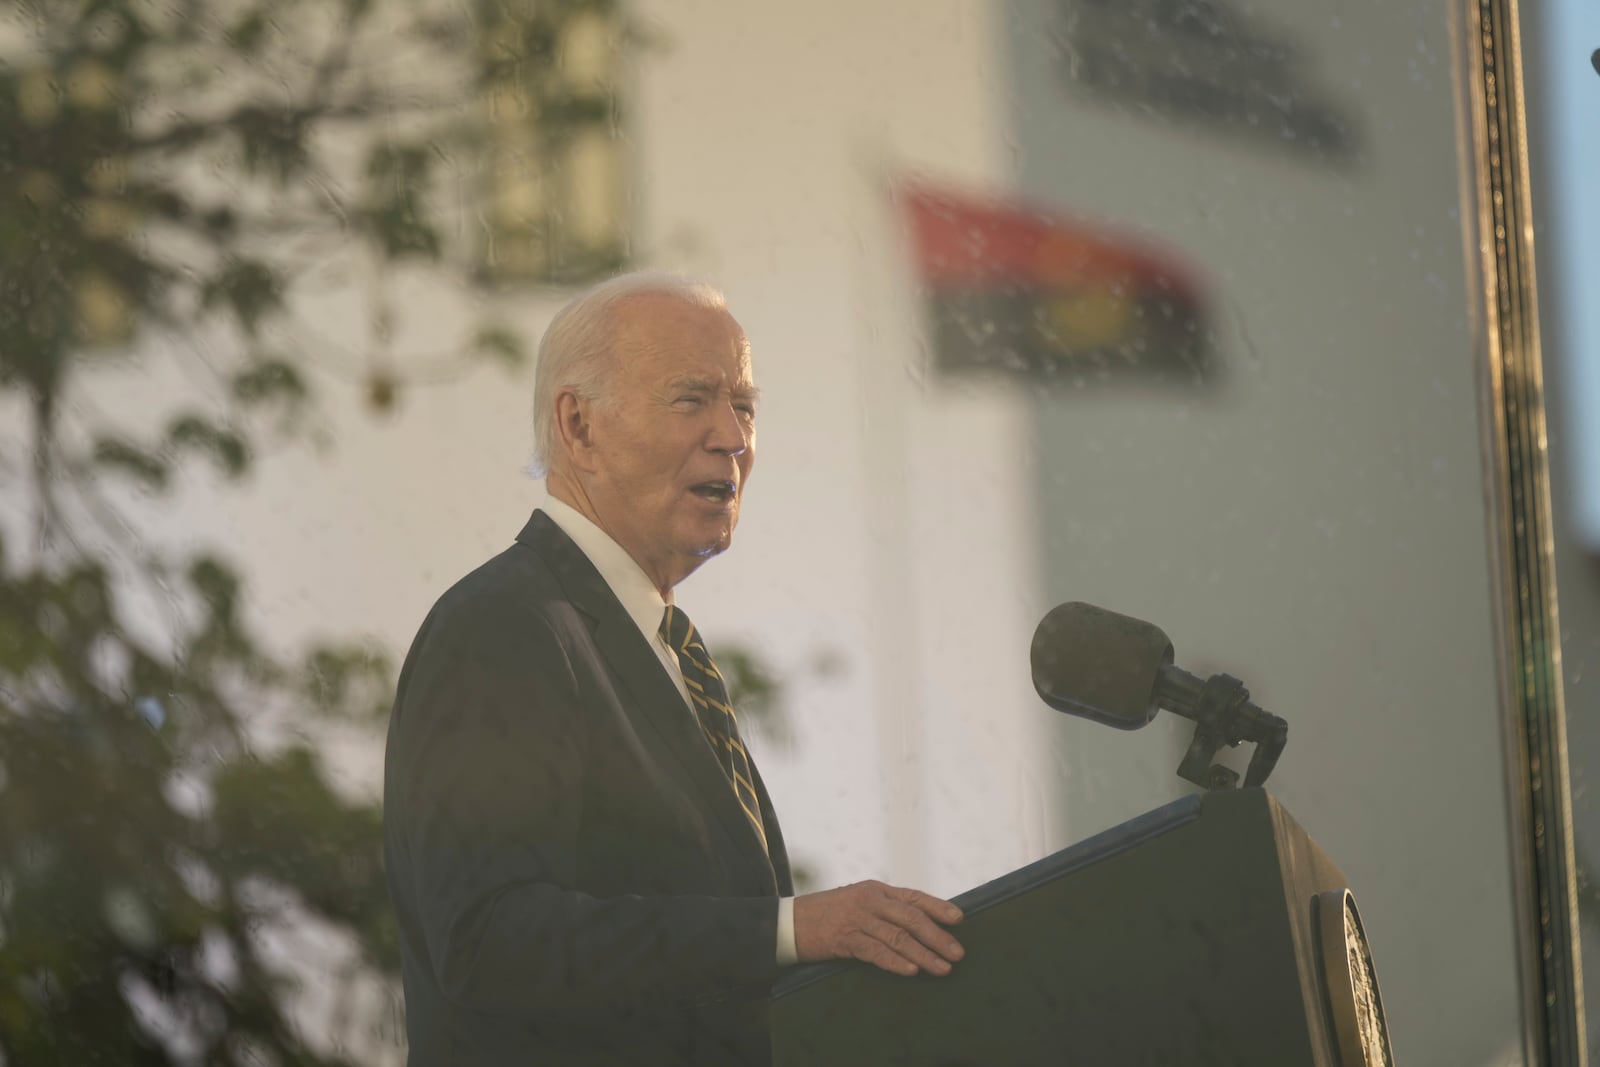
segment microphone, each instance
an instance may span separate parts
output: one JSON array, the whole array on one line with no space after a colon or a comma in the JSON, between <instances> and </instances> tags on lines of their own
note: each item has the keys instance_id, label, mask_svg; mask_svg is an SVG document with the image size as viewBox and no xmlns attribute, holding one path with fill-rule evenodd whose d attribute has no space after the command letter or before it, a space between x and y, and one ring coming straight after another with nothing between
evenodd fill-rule
<instances>
[{"instance_id":1,"label":"microphone","mask_svg":"<svg viewBox=\"0 0 1600 1067\"><path fill-rule=\"evenodd\" d=\"M1256 744L1244 785L1260 785L1268 777L1287 740L1287 722L1250 702L1248 692L1238 680L1223 673L1204 680L1174 665L1173 644L1160 627L1086 603L1068 602L1053 608L1037 626L1030 652L1033 683L1041 699L1053 709L1128 731L1144 727L1163 708L1197 723L1195 737L1178 770L1179 775L1206 788L1231 788L1239 778L1233 770L1211 763L1218 748L1251 741Z\"/></svg>"},{"instance_id":2,"label":"microphone","mask_svg":"<svg viewBox=\"0 0 1600 1067\"><path fill-rule=\"evenodd\" d=\"M1155 687L1162 668L1173 664L1173 647L1166 634L1156 626L1085 603L1069 602L1052 609L1037 626L1030 654L1034 687L1042 699L1055 709L1127 731L1146 726L1159 710Z\"/></svg>"}]
</instances>

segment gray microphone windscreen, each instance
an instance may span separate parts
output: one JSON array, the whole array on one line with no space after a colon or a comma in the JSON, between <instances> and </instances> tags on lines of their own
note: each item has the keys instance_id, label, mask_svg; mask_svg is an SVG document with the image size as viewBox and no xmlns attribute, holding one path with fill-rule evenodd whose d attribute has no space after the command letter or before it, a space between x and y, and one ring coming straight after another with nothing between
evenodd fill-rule
<instances>
[{"instance_id":1,"label":"gray microphone windscreen","mask_svg":"<svg viewBox=\"0 0 1600 1067\"><path fill-rule=\"evenodd\" d=\"M1146 725L1156 714L1155 686L1160 668L1173 662L1173 648L1165 633L1156 626L1085 603L1069 602L1052 609L1037 626L1030 653L1034 686L1040 697L1055 709L1129 731Z\"/></svg>"}]
</instances>

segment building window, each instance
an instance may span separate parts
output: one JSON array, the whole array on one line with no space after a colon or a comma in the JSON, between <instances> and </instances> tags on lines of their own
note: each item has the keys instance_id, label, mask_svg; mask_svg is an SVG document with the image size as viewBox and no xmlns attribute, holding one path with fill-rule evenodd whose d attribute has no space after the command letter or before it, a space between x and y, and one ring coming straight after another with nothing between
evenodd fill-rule
<instances>
[{"instance_id":1,"label":"building window","mask_svg":"<svg viewBox=\"0 0 1600 1067\"><path fill-rule=\"evenodd\" d=\"M484 98L488 135L484 165L485 188L480 264L487 281L580 284L615 271L625 263L629 222L629 162L619 97L625 51L625 25L614 3L502 5L484 29L486 57Z\"/></svg>"}]
</instances>

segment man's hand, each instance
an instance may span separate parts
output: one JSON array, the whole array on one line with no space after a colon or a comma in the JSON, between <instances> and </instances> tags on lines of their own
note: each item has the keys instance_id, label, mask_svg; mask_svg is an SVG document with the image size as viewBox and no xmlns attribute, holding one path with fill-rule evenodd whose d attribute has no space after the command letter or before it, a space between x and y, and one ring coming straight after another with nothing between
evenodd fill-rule
<instances>
[{"instance_id":1,"label":"man's hand","mask_svg":"<svg viewBox=\"0 0 1600 1067\"><path fill-rule=\"evenodd\" d=\"M949 974L952 963L961 959L965 952L958 942L937 924L958 924L964 916L956 906L920 891L868 881L795 898L793 912L797 958L803 962L850 957L908 977L922 971L936 975Z\"/></svg>"}]
</instances>

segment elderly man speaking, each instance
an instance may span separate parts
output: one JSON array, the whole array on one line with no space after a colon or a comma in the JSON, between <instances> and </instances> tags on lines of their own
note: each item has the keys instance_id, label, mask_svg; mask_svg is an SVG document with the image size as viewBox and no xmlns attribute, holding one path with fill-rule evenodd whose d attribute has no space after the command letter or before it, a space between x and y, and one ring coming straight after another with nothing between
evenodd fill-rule
<instances>
[{"instance_id":1,"label":"elderly man speaking","mask_svg":"<svg viewBox=\"0 0 1600 1067\"><path fill-rule=\"evenodd\" d=\"M795 898L780 827L710 652L674 598L675 586L731 543L754 458L757 397L747 339L715 288L671 276L636 273L615 278L579 296L555 317L541 342L534 391L536 464L545 471L549 498L510 546L446 591L425 620L404 665L388 734L384 813L387 877L399 924L412 1067L555 1064L745 1064L770 1060L765 996L778 968L792 962L854 957L900 975L947 974L963 950L943 927L962 918L955 906L914 890L868 882Z\"/></svg>"}]
</instances>

